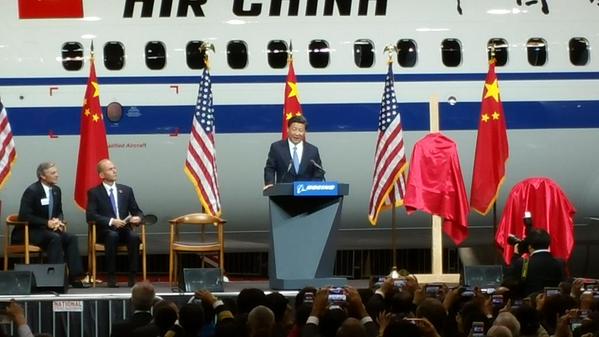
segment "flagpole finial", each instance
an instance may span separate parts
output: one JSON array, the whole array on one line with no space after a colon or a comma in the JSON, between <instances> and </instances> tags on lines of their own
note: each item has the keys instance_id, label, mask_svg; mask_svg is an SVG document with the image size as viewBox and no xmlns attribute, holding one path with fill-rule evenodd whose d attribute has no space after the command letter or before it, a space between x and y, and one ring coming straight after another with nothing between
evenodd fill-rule
<instances>
[{"instance_id":1,"label":"flagpole finial","mask_svg":"<svg viewBox=\"0 0 599 337\"><path fill-rule=\"evenodd\" d=\"M293 53L292 40L290 40L289 45L288 52L287 50L288 54L288 62L291 62L293 59Z\"/></svg>"},{"instance_id":2,"label":"flagpole finial","mask_svg":"<svg viewBox=\"0 0 599 337\"><path fill-rule=\"evenodd\" d=\"M208 51L211 50L214 54L215 52L215 47L213 43L207 42L203 42L200 47L199 49L201 53L204 53L204 61L207 69L208 68L209 70L209 62Z\"/></svg>"},{"instance_id":3,"label":"flagpole finial","mask_svg":"<svg viewBox=\"0 0 599 337\"><path fill-rule=\"evenodd\" d=\"M495 62L496 51L495 46L494 44L490 44L488 47L490 53L491 58L490 56L489 62L490 64Z\"/></svg>"},{"instance_id":4,"label":"flagpole finial","mask_svg":"<svg viewBox=\"0 0 599 337\"><path fill-rule=\"evenodd\" d=\"M90 52L90 57L93 62L95 56L94 55L94 47L93 40L91 41Z\"/></svg>"},{"instance_id":5,"label":"flagpole finial","mask_svg":"<svg viewBox=\"0 0 599 337\"><path fill-rule=\"evenodd\" d=\"M389 44L384 48L384 52L387 53L388 59L387 61L389 64L393 62L393 56L394 52L396 54L398 51L397 47L393 44Z\"/></svg>"}]
</instances>

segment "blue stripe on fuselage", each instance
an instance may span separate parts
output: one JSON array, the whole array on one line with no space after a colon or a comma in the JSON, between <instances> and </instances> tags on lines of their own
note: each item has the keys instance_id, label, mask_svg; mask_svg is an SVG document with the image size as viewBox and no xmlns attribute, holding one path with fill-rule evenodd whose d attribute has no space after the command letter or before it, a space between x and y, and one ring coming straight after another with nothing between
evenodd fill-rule
<instances>
[{"instance_id":1,"label":"blue stripe on fuselage","mask_svg":"<svg viewBox=\"0 0 599 337\"><path fill-rule=\"evenodd\" d=\"M109 85L158 84L197 84L200 76L200 71L197 76L98 76L99 83ZM550 72L504 73L498 70L498 75L501 81L507 81L516 80L520 81L531 80L588 80L599 79L599 72ZM341 83L354 82L358 83L371 82L384 82L385 73L379 74L339 74L297 75L298 83ZM463 81L484 81L486 73L442 73L426 74L419 73L415 74L395 74L395 81L412 82L440 82ZM37 78L0 78L0 86L40 86L63 85L85 85L88 77L39 77ZM216 74L211 77L213 84L246 84L269 83L284 83L287 75L220 75Z\"/></svg>"},{"instance_id":2,"label":"blue stripe on fuselage","mask_svg":"<svg viewBox=\"0 0 599 337\"><path fill-rule=\"evenodd\" d=\"M508 129L599 128L599 101L548 101L546 102L504 102L507 118ZM166 134L174 132L189 133L194 107L190 106L146 106L124 107L124 115L121 121L115 124L107 122L107 133L112 134ZM303 104L304 113L310 122L310 132L343 132L372 131L376 130L380 103L356 104ZM50 130L59 135L75 135L79 133L81 108L75 107L7 108L8 114L14 134L18 136L33 135L47 135ZM216 133L253 133L280 132L283 104L278 105L215 105ZM480 102L464 102L453 105L446 103L440 103L440 126L442 130L473 130L477 128L480 106ZM428 110L428 103L401 103L400 110L405 131L422 131L429 129Z\"/></svg>"}]
</instances>

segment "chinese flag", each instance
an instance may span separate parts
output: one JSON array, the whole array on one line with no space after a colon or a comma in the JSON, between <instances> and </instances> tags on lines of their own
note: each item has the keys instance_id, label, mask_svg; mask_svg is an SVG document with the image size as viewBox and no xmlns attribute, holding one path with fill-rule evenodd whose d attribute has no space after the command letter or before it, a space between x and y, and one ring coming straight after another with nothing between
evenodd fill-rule
<instances>
[{"instance_id":1,"label":"chinese flag","mask_svg":"<svg viewBox=\"0 0 599 337\"><path fill-rule=\"evenodd\" d=\"M65 18L83 18L83 0L18 0L19 10L19 19L42 19Z\"/></svg>"},{"instance_id":2,"label":"chinese flag","mask_svg":"<svg viewBox=\"0 0 599 337\"><path fill-rule=\"evenodd\" d=\"M282 122L282 139L287 139L287 121L294 116L302 115L302 109L299 101L297 83L296 77L293 66L293 61L290 56L288 63L289 65L288 69L288 73L286 81L285 92L284 106Z\"/></svg>"},{"instance_id":3,"label":"chinese flag","mask_svg":"<svg viewBox=\"0 0 599 337\"><path fill-rule=\"evenodd\" d=\"M80 140L78 160L74 196L76 204L82 209L86 209L87 205L87 191L100 183L100 179L96 169L96 165L100 160L109 158L104 121L99 99L99 86L96 75L93 56L91 60L90 73L87 84L83 105L81 117Z\"/></svg>"},{"instance_id":4,"label":"chinese flag","mask_svg":"<svg viewBox=\"0 0 599 337\"><path fill-rule=\"evenodd\" d=\"M509 147L507 138L505 116L500 98L498 80L495 71L495 62L491 59L484 89L480 116L472 179L470 205L476 211L484 215L488 212L495 201L505 177L505 168L509 153Z\"/></svg>"}]
</instances>

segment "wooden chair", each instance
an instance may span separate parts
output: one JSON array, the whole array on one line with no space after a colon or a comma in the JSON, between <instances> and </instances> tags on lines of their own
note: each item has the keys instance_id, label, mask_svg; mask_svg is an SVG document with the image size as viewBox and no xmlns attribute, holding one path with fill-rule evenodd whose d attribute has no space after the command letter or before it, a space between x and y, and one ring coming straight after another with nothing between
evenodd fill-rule
<instances>
[{"instance_id":1,"label":"wooden chair","mask_svg":"<svg viewBox=\"0 0 599 337\"><path fill-rule=\"evenodd\" d=\"M226 221L220 218L203 213L195 213L185 215L169 220L170 228L169 253L169 284L173 285L177 283L178 274L177 257L177 253L194 253L199 254L214 253L218 253L219 259L219 266L222 273L224 273L224 224ZM197 225L201 226L201 230L199 234L199 240L193 241L181 240L179 230L181 225ZM205 225L212 225L216 227L216 241L206 241L205 236Z\"/></svg>"},{"instance_id":2,"label":"wooden chair","mask_svg":"<svg viewBox=\"0 0 599 337\"><path fill-rule=\"evenodd\" d=\"M42 250L40 246L29 244L29 225L27 221L20 221L17 214L11 214L6 219L6 227L4 245L4 271L8 271L8 259L10 254L23 254L25 259L25 264L30 264L30 253L38 253L41 258ZM11 243L11 233L12 235L11 227L17 228L18 227L24 227L24 242L15 244Z\"/></svg>"},{"instance_id":3,"label":"wooden chair","mask_svg":"<svg viewBox=\"0 0 599 337\"><path fill-rule=\"evenodd\" d=\"M97 261L97 252L105 253L105 244L97 242L97 236L96 223L93 221L88 221L88 267L90 270L90 281L93 287L96 287ZM140 234L141 241L139 251L142 256L142 272L143 280L146 280L147 273L146 250L146 239L145 224L142 222L139 226L141 229L141 236ZM122 253L128 253L128 248L126 244L119 244L117 247L117 254Z\"/></svg>"}]
</instances>

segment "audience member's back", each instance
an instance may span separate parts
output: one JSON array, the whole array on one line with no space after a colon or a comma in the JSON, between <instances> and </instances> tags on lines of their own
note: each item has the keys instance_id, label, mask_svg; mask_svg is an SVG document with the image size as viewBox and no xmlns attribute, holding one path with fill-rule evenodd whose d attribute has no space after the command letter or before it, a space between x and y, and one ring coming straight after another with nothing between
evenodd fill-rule
<instances>
[{"instance_id":1,"label":"audience member's back","mask_svg":"<svg viewBox=\"0 0 599 337\"><path fill-rule=\"evenodd\" d=\"M339 328L336 333L336 337L366 337L366 330L360 321L356 318L350 317L345 320Z\"/></svg>"},{"instance_id":2,"label":"audience member's back","mask_svg":"<svg viewBox=\"0 0 599 337\"><path fill-rule=\"evenodd\" d=\"M326 310L325 314L323 316L320 320L320 332L322 337L335 337L338 329L347 318L348 317L347 313L343 310L339 308L331 308Z\"/></svg>"},{"instance_id":3,"label":"audience member's back","mask_svg":"<svg viewBox=\"0 0 599 337\"><path fill-rule=\"evenodd\" d=\"M419 328L414 324L407 320L400 319L398 320L392 320L389 324L385 329L382 337L421 337L422 335Z\"/></svg>"},{"instance_id":4,"label":"audience member's back","mask_svg":"<svg viewBox=\"0 0 599 337\"><path fill-rule=\"evenodd\" d=\"M182 327L185 332L187 337L198 337L204 323L204 311L202 305L198 303L188 303L180 307L179 313L179 323Z\"/></svg>"},{"instance_id":5,"label":"audience member's back","mask_svg":"<svg viewBox=\"0 0 599 337\"><path fill-rule=\"evenodd\" d=\"M444 306L438 299L434 298L427 298L422 301L416 310L416 316L420 318L424 318L428 319L438 332L440 336L445 336L445 330L447 319L447 313Z\"/></svg>"},{"instance_id":6,"label":"audience member's back","mask_svg":"<svg viewBox=\"0 0 599 337\"><path fill-rule=\"evenodd\" d=\"M293 319L288 301L283 295L277 292L274 292L266 296L267 302L267 307L272 310L275 318L275 326L274 337L286 337L288 334L293 324Z\"/></svg>"},{"instance_id":7,"label":"audience member's back","mask_svg":"<svg viewBox=\"0 0 599 337\"><path fill-rule=\"evenodd\" d=\"M138 328L132 331L131 337L150 337L163 336L175 323L178 318L178 307L172 302L163 300L155 304L153 308L154 313L152 322L146 326Z\"/></svg>"}]
</instances>

